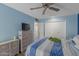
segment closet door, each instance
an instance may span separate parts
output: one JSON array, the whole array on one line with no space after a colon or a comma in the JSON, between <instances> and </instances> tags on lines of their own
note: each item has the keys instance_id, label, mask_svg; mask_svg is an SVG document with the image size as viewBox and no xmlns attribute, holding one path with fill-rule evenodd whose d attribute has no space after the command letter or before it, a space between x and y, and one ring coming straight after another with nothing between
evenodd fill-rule
<instances>
[{"instance_id":1,"label":"closet door","mask_svg":"<svg viewBox=\"0 0 79 59\"><path fill-rule=\"evenodd\" d=\"M51 22L45 23L45 36L48 37L53 36L51 37L56 37L65 39L66 37L66 21L62 21L60 22Z\"/></svg>"},{"instance_id":2,"label":"closet door","mask_svg":"<svg viewBox=\"0 0 79 59\"><path fill-rule=\"evenodd\" d=\"M44 23L39 23L39 27L38 32L39 38L45 37L45 30Z\"/></svg>"},{"instance_id":3,"label":"closet door","mask_svg":"<svg viewBox=\"0 0 79 59\"><path fill-rule=\"evenodd\" d=\"M38 39L38 26L39 28L38 24L39 23L34 23L34 40Z\"/></svg>"}]
</instances>

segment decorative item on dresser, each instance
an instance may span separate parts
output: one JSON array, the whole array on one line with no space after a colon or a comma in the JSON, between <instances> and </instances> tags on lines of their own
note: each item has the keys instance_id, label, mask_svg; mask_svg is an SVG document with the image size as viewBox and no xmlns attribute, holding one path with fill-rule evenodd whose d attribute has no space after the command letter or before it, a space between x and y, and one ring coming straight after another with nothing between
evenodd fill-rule
<instances>
[{"instance_id":1,"label":"decorative item on dresser","mask_svg":"<svg viewBox=\"0 0 79 59\"><path fill-rule=\"evenodd\" d=\"M30 25L25 23L22 23L22 29L23 30L19 31L19 50L21 53L25 51L28 45L32 42L33 36L33 34L31 30L30 29Z\"/></svg>"},{"instance_id":2,"label":"decorative item on dresser","mask_svg":"<svg viewBox=\"0 0 79 59\"><path fill-rule=\"evenodd\" d=\"M0 56L13 56L19 53L19 40L17 39L15 40L10 40L5 42L1 42L0 45Z\"/></svg>"}]
</instances>

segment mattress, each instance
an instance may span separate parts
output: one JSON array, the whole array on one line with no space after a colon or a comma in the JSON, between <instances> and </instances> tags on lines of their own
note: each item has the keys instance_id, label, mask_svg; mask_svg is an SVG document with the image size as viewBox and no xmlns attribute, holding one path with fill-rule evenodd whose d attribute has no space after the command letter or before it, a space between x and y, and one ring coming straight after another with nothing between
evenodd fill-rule
<instances>
[{"instance_id":1,"label":"mattress","mask_svg":"<svg viewBox=\"0 0 79 59\"><path fill-rule=\"evenodd\" d=\"M71 45L66 41L68 40L62 39L60 43L56 43L49 40L47 39L49 38L43 38L36 40L36 41L29 45L27 49L26 50L25 55L28 56L68 56L77 55L75 52L74 47L71 46L73 45Z\"/></svg>"}]
</instances>

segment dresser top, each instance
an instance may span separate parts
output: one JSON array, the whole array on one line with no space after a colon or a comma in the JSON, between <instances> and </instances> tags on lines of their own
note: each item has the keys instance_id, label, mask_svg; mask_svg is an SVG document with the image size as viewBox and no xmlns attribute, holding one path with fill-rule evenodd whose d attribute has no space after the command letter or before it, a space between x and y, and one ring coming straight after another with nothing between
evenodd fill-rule
<instances>
[{"instance_id":1,"label":"dresser top","mask_svg":"<svg viewBox=\"0 0 79 59\"><path fill-rule=\"evenodd\" d=\"M2 41L1 40L0 45L9 43L15 41L19 40L17 39L13 40L15 39L11 40L13 39L10 40Z\"/></svg>"}]
</instances>

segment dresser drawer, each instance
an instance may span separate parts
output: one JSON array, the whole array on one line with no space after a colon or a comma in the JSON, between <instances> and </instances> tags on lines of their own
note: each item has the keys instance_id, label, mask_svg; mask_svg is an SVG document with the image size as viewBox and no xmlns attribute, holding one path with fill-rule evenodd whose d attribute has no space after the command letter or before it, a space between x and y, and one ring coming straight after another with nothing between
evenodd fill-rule
<instances>
[{"instance_id":1,"label":"dresser drawer","mask_svg":"<svg viewBox=\"0 0 79 59\"><path fill-rule=\"evenodd\" d=\"M0 56L9 56L9 52L8 52L2 51L4 52L0 52Z\"/></svg>"},{"instance_id":2,"label":"dresser drawer","mask_svg":"<svg viewBox=\"0 0 79 59\"><path fill-rule=\"evenodd\" d=\"M19 47L19 41L15 41L11 43L11 47L12 49L15 48Z\"/></svg>"},{"instance_id":3,"label":"dresser drawer","mask_svg":"<svg viewBox=\"0 0 79 59\"><path fill-rule=\"evenodd\" d=\"M19 49L17 47L16 49L12 49L11 51L11 55L17 55L15 54L19 53Z\"/></svg>"},{"instance_id":4,"label":"dresser drawer","mask_svg":"<svg viewBox=\"0 0 79 59\"><path fill-rule=\"evenodd\" d=\"M4 45L0 45L0 56L8 56L9 54L9 44L2 44Z\"/></svg>"},{"instance_id":5,"label":"dresser drawer","mask_svg":"<svg viewBox=\"0 0 79 59\"><path fill-rule=\"evenodd\" d=\"M5 50L9 49L9 44L2 44L4 45L0 45L0 52L1 50Z\"/></svg>"}]
</instances>

